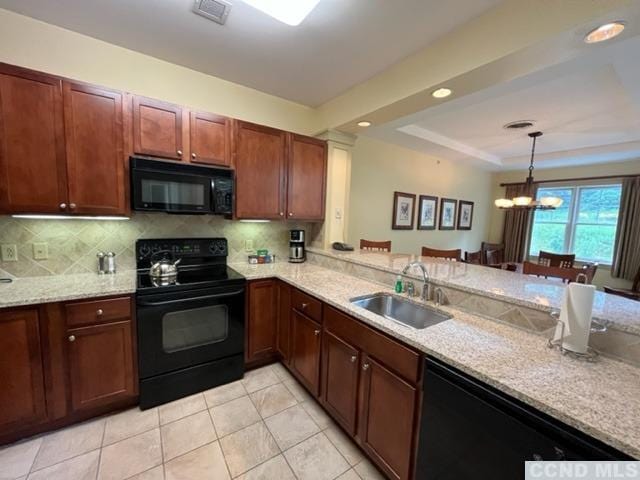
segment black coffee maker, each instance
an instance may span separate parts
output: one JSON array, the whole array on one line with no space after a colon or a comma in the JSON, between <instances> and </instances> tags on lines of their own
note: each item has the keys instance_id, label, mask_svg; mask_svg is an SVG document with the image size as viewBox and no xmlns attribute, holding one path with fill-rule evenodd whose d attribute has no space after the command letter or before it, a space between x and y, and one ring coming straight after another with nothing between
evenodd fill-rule
<instances>
[{"instance_id":1,"label":"black coffee maker","mask_svg":"<svg viewBox=\"0 0 640 480\"><path fill-rule=\"evenodd\" d=\"M301 263L306 260L305 247L305 230L291 230L290 233L289 260L290 263Z\"/></svg>"}]
</instances>

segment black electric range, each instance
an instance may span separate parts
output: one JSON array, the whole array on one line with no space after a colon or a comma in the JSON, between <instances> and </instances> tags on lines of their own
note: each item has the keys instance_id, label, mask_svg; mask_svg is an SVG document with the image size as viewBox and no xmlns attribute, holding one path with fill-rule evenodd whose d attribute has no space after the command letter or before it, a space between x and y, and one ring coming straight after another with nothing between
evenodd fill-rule
<instances>
[{"instance_id":1,"label":"black electric range","mask_svg":"<svg viewBox=\"0 0 640 480\"><path fill-rule=\"evenodd\" d=\"M184 238L180 239L144 239L136 242L137 274L136 307L138 331L138 359L140 383L140 407L145 409L242 378L244 371L244 326L246 278L226 265L228 246L225 238ZM177 278L172 282L157 282L150 277L151 256L159 252L174 259L180 259Z\"/></svg>"}]
</instances>

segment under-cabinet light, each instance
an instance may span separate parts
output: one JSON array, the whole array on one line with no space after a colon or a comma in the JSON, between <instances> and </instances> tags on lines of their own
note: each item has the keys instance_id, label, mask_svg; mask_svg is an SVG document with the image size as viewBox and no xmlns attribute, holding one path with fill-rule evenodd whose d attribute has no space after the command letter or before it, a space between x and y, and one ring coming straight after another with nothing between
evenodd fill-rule
<instances>
[{"instance_id":1,"label":"under-cabinet light","mask_svg":"<svg viewBox=\"0 0 640 480\"><path fill-rule=\"evenodd\" d=\"M88 220L111 221L122 221L129 220L129 217L121 216L83 216L61 215L54 215L32 214L16 214L11 216L14 218L23 219L52 220Z\"/></svg>"}]
</instances>

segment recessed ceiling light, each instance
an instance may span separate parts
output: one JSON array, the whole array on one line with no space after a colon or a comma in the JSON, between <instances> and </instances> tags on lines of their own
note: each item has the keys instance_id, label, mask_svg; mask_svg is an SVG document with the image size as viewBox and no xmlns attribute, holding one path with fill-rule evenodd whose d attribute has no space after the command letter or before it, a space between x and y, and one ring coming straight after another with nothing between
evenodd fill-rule
<instances>
[{"instance_id":1,"label":"recessed ceiling light","mask_svg":"<svg viewBox=\"0 0 640 480\"><path fill-rule=\"evenodd\" d=\"M293 26L299 25L311 12L317 5L320 0L242 0L247 4L286 24Z\"/></svg>"},{"instance_id":2,"label":"recessed ceiling light","mask_svg":"<svg viewBox=\"0 0 640 480\"><path fill-rule=\"evenodd\" d=\"M585 43L591 44L593 43L597 43L609 40L621 34L625 27L624 23L620 21L616 21L602 25L587 34L584 39Z\"/></svg>"},{"instance_id":3,"label":"recessed ceiling light","mask_svg":"<svg viewBox=\"0 0 640 480\"><path fill-rule=\"evenodd\" d=\"M361 121L356 124L360 127L367 127L371 126L372 123L368 121Z\"/></svg>"},{"instance_id":4,"label":"recessed ceiling light","mask_svg":"<svg viewBox=\"0 0 640 480\"><path fill-rule=\"evenodd\" d=\"M533 127L535 121L531 120L519 120L517 121L511 122L504 125L503 126L504 129L513 130L524 129Z\"/></svg>"},{"instance_id":5,"label":"recessed ceiling light","mask_svg":"<svg viewBox=\"0 0 640 480\"><path fill-rule=\"evenodd\" d=\"M432 92L432 96L435 98L444 98L449 96L452 92L450 89L446 88L440 88Z\"/></svg>"}]
</instances>

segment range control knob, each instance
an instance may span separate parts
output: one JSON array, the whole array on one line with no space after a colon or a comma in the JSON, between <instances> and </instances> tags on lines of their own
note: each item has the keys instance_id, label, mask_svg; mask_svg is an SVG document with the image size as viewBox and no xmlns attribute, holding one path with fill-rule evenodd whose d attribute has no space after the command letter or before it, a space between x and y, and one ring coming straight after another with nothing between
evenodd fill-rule
<instances>
[{"instance_id":1,"label":"range control knob","mask_svg":"<svg viewBox=\"0 0 640 480\"><path fill-rule=\"evenodd\" d=\"M140 257L144 257L148 256L151 252L150 248L148 245L144 244L139 248L139 253Z\"/></svg>"}]
</instances>

